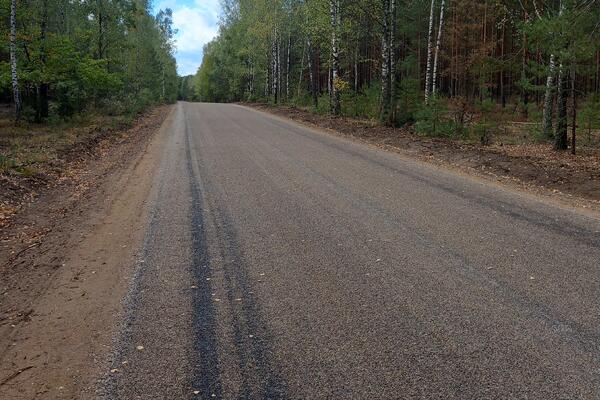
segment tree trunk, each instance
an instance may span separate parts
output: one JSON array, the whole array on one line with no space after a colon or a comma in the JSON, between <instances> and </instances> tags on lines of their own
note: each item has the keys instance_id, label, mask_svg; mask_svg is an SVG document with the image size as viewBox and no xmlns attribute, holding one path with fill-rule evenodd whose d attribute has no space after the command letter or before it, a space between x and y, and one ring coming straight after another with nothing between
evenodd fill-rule
<instances>
[{"instance_id":1,"label":"tree trunk","mask_svg":"<svg viewBox=\"0 0 600 400\"><path fill-rule=\"evenodd\" d=\"M279 33L277 31L276 38L276 62L277 84L277 98L280 102L281 101L282 93L282 84L281 61L281 42L279 37Z\"/></svg>"},{"instance_id":2,"label":"tree trunk","mask_svg":"<svg viewBox=\"0 0 600 400\"><path fill-rule=\"evenodd\" d=\"M272 47L271 62L272 66L271 81L272 85L271 92L275 104L279 103L278 102L279 85L278 62L278 34L276 29L273 36Z\"/></svg>"},{"instance_id":3,"label":"tree trunk","mask_svg":"<svg viewBox=\"0 0 600 400\"><path fill-rule=\"evenodd\" d=\"M430 16L429 21L428 37L427 56L426 78L425 83L425 103L428 104L431 86L432 49L433 23L434 25L434 12L435 0L431 0Z\"/></svg>"},{"instance_id":4,"label":"tree trunk","mask_svg":"<svg viewBox=\"0 0 600 400\"><path fill-rule=\"evenodd\" d=\"M317 85L316 78L317 80L316 71L316 66L317 62L316 58L317 56L316 49L314 49L311 42L309 37L307 44L308 45L309 57L309 72L310 78L311 92L313 103L315 110L317 109L318 105L318 100Z\"/></svg>"},{"instance_id":5,"label":"tree trunk","mask_svg":"<svg viewBox=\"0 0 600 400\"><path fill-rule=\"evenodd\" d=\"M528 46L527 36L524 32L523 37L523 55L522 59L521 82L521 91L522 111L522 116L527 120L528 116L529 90L525 86L527 79L527 69L529 53L527 48ZM526 25L528 22L528 18L527 13L525 13L524 20Z\"/></svg>"},{"instance_id":6,"label":"tree trunk","mask_svg":"<svg viewBox=\"0 0 600 400\"><path fill-rule=\"evenodd\" d=\"M390 17L389 15L390 11L390 0L383 0L383 27L381 49L381 89L380 112L380 120L383 124L386 122L389 110L390 97L389 84L389 35L390 27L389 23Z\"/></svg>"},{"instance_id":7,"label":"tree trunk","mask_svg":"<svg viewBox=\"0 0 600 400\"><path fill-rule=\"evenodd\" d=\"M254 64L251 58L249 60L250 75L249 84L249 93L252 98L254 97L254 85L255 75L254 68ZM255 99L251 100L254 101L254 100Z\"/></svg>"},{"instance_id":8,"label":"tree trunk","mask_svg":"<svg viewBox=\"0 0 600 400\"><path fill-rule=\"evenodd\" d=\"M104 55L104 18L102 0L97 0L97 13L98 29L97 58L102 59Z\"/></svg>"},{"instance_id":9,"label":"tree trunk","mask_svg":"<svg viewBox=\"0 0 600 400\"><path fill-rule=\"evenodd\" d=\"M36 90L36 114L35 118L36 122L40 123L48 117L48 95L49 85L45 82L40 82ZM47 32L48 10L48 0L43 0L41 6L42 5L40 27L40 63L42 68L45 69L47 57L46 56L46 42Z\"/></svg>"},{"instance_id":10,"label":"tree trunk","mask_svg":"<svg viewBox=\"0 0 600 400\"><path fill-rule=\"evenodd\" d=\"M302 54L301 58L299 78L297 88L297 97L300 98L301 94L302 80L304 72L304 61L306 50L307 45L306 42L303 46ZM311 78L311 83L312 81L312 73L310 74ZM309 70L310 68L310 60L309 62ZM310 54L309 52L309 56L310 58Z\"/></svg>"},{"instance_id":11,"label":"tree trunk","mask_svg":"<svg viewBox=\"0 0 600 400\"><path fill-rule=\"evenodd\" d=\"M549 71L546 83L544 102L542 126L542 132L545 137L552 138L552 120L554 92L554 78L556 66L555 54L550 54ZM559 16L563 15L564 8L564 4L562 0L560 1ZM561 92L560 81L558 91ZM559 142L555 141L555 146ZM562 74L563 70L558 73ZM558 126L556 131L559 131ZM560 107L559 103L558 107Z\"/></svg>"},{"instance_id":12,"label":"tree trunk","mask_svg":"<svg viewBox=\"0 0 600 400\"><path fill-rule=\"evenodd\" d=\"M550 56L549 67L549 72L546 81L546 87L545 91L543 112L542 123L542 132L545 138L552 138L553 103L554 97L554 87L555 63L555 57L553 54Z\"/></svg>"},{"instance_id":13,"label":"tree trunk","mask_svg":"<svg viewBox=\"0 0 600 400\"><path fill-rule=\"evenodd\" d=\"M264 97L268 99L270 92L270 84L269 79L270 71L268 59L269 59L268 54L267 52L267 60L265 72L265 78L264 93Z\"/></svg>"},{"instance_id":14,"label":"tree trunk","mask_svg":"<svg viewBox=\"0 0 600 400\"><path fill-rule=\"evenodd\" d=\"M390 0L390 24L391 26L389 36L389 46L388 50L390 59L389 64L389 75L390 99L390 111L388 119L388 123L391 125L395 122L396 86L396 36L396 0Z\"/></svg>"},{"instance_id":15,"label":"tree trunk","mask_svg":"<svg viewBox=\"0 0 600 400\"><path fill-rule=\"evenodd\" d=\"M162 65L162 69L161 86L161 97L162 101L165 101L166 94L166 90L165 73L165 69L164 65Z\"/></svg>"},{"instance_id":16,"label":"tree trunk","mask_svg":"<svg viewBox=\"0 0 600 400\"><path fill-rule=\"evenodd\" d=\"M355 95L358 91L359 79L358 63L359 53L359 47L358 43L356 44L354 62L353 68L354 72L354 87Z\"/></svg>"},{"instance_id":17,"label":"tree trunk","mask_svg":"<svg viewBox=\"0 0 600 400\"><path fill-rule=\"evenodd\" d=\"M439 60L439 56L442 36L444 22L445 0L441 0L440 15L438 32L436 44L434 60L432 78L432 95L435 96L436 94L437 76Z\"/></svg>"},{"instance_id":18,"label":"tree trunk","mask_svg":"<svg viewBox=\"0 0 600 400\"><path fill-rule=\"evenodd\" d=\"M19 121L21 113L21 100L18 79L16 45L16 24L17 26L16 15L17 9L16 4L16 0L11 0L10 31L10 52L11 74L13 92L13 96L15 104L15 120Z\"/></svg>"},{"instance_id":19,"label":"tree trunk","mask_svg":"<svg viewBox=\"0 0 600 400\"><path fill-rule=\"evenodd\" d=\"M566 150L568 146L567 129L568 131L567 110L567 105L568 95L567 91L568 80L565 69L561 63L559 68L558 91L557 103L558 111L554 146L555 150Z\"/></svg>"},{"instance_id":20,"label":"tree trunk","mask_svg":"<svg viewBox=\"0 0 600 400\"><path fill-rule=\"evenodd\" d=\"M289 90L290 70L290 58L291 38L291 32L290 30L288 37L287 53L286 70L286 101L290 100L289 99Z\"/></svg>"},{"instance_id":21,"label":"tree trunk","mask_svg":"<svg viewBox=\"0 0 600 400\"><path fill-rule=\"evenodd\" d=\"M339 45L338 41L339 19L339 0L330 0L331 28L332 26L332 60L331 67L332 71L331 90L331 112L335 115L339 115L341 111L340 104L340 95L338 86L339 74Z\"/></svg>"},{"instance_id":22,"label":"tree trunk","mask_svg":"<svg viewBox=\"0 0 600 400\"><path fill-rule=\"evenodd\" d=\"M395 0L384 0L383 5L384 10L383 21L382 49L381 60L381 88L380 121L387 125L391 125L394 118L393 114L394 84L394 75L395 65L394 61L395 49L394 30L395 32Z\"/></svg>"},{"instance_id":23,"label":"tree trunk","mask_svg":"<svg viewBox=\"0 0 600 400\"><path fill-rule=\"evenodd\" d=\"M571 85L572 107L572 127L571 148L571 152L574 156L576 153L576 142L577 120L577 107L576 84L576 78L575 67L571 67Z\"/></svg>"}]
</instances>

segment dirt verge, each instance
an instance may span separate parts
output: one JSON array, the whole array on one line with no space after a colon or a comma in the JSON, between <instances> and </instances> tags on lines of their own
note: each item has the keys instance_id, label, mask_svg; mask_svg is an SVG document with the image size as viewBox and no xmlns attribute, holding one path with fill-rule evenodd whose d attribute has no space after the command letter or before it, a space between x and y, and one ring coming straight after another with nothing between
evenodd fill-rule
<instances>
[{"instance_id":1,"label":"dirt verge","mask_svg":"<svg viewBox=\"0 0 600 400\"><path fill-rule=\"evenodd\" d=\"M167 132L159 127L170 114L171 106L163 106L155 109L138 119L130 129L112 131L84 144L72 156L60 178L47 187L38 186L34 189L40 194L31 201L27 201L0 231L0 398L22 399L39 398L93 398L94 379L105 365L105 355L110 349L116 315L120 313L120 305L147 221L147 200L151 198L153 177L159 161L162 141ZM28 191L24 190L25 198L31 197Z\"/></svg>"},{"instance_id":2,"label":"dirt verge","mask_svg":"<svg viewBox=\"0 0 600 400\"><path fill-rule=\"evenodd\" d=\"M581 207L600 210L600 151L589 151L576 155L572 155L566 152L557 153L547 144L508 145L498 144L486 146L444 139L420 137L406 130L381 126L370 121L351 118L318 115L302 109L253 103L244 105L291 119L309 126L324 129L330 133L349 138L421 159L499 182L522 188L528 191L550 196L558 200Z\"/></svg>"}]
</instances>

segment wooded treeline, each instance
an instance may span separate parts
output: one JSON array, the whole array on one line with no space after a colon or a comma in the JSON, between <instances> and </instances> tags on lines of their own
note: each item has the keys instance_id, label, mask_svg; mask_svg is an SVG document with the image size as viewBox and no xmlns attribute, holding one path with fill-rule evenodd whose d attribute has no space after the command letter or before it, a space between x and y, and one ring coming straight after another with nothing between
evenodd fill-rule
<instances>
[{"instance_id":1,"label":"wooded treeline","mask_svg":"<svg viewBox=\"0 0 600 400\"><path fill-rule=\"evenodd\" d=\"M600 5L593 0L271 0L225 0L220 35L205 47L203 62L194 80L195 95L204 101L267 101L309 106L320 112L378 118L382 123L399 126L409 123L419 132L438 135L460 135L469 129L479 131L483 142L488 123L486 118L480 118L476 124L467 120L474 111L480 116L497 109L512 108L519 118L538 122L538 136L554 142L557 149L567 149L567 129L569 121L584 118L597 125L600 105ZM575 115L578 108L585 112L580 116Z\"/></svg>"},{"instance_id":2,"label":"wooded treeline","mask_svg":"<svg viewBox=\"0 0 600 400\"><path fill-rule=\"evenodd\" d=\"M150 0L0 0L0 102L14 102L16 116L39 122L52 118L68 118L76 114L93 110L113 114L136 113L154 103L175 101L178 95L179 85L174 56L174 33L171 10L160 11L156 16L152 16Z\"/></svg>"}]
</instances>

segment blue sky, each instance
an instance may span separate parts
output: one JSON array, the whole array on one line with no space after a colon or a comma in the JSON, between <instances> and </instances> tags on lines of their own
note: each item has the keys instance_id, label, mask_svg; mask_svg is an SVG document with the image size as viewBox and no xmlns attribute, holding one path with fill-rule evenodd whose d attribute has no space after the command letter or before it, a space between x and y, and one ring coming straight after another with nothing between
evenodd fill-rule
<instances>
[{"instance_id":1,"label":"blue sky","mask_svg":"<svg viewBox=\"0 0 600 400\"><path fill-rule=\"evenodd\" d=\"M178 71L180 75L185 75L194 74L201 63L202 59L202 50L203 46L214 38L218 31L218 23L220 12L220 7L219 0L154 0L154 9L156 13L159 9L171 8L173 11L174 27L179 30L176 36L177 42L177 48L176 57L178 65Z\"/></svg>"}]
</instances>

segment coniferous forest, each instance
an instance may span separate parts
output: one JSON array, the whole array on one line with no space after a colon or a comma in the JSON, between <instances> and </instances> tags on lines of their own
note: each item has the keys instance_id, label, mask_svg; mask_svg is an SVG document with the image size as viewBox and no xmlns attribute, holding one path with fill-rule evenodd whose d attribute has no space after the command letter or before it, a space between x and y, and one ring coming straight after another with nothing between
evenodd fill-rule
<instances>
[{"instance_id":1,"label":"coniferous forest","mask_svg":"<svg viewBox=\"0 0 600 400\"><path fill-rule=\"evenodd\" d=\"M390 126L413 126L416 132L426 135L456 137L473 136L485 143L490 132L506 128L506 121L522 122L524 134L537 140L551 142L558 151L571 146L573 126L593 143L592 131L600 124L600 2L593 0L418 0L225 0L219 36L206 46L203 62L193 81L194 90L185 89L189 97L218 102L243 101L261 101L307 107L317 112L372 118Z\"/></svg>"},{"instance_id":2,"label":"coniferous forest","mask_svg":"<svg viewBox=\"0 0 600 400\"><path fill-rule=\"evenodd\" d=\"M151 12L150 0L0 0L0 103L13 102L15 118L33 122L44 122L48 120L64 120L76 115L93 111L112 115L135 114L152 104L176 101L179 87L174 56L174 32L171 9L160 11L154 16Z\"/></svg>"}]
</instances>

